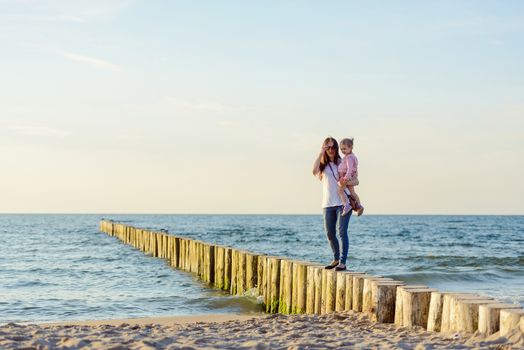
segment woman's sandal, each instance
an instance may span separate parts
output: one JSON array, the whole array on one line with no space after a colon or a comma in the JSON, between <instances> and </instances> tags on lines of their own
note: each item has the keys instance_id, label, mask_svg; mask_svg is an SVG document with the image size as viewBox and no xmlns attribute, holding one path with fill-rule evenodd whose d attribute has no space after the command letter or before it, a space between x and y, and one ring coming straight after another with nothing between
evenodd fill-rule
<instances>
[{"instance_id":1,"label":"woman's sandal","mask_svg":"<svg viewBox=\"0 0 524 350\"><path fill-rule=\"evenodd\" d=\"M345 271L347 268L345 264L340 264L342 263L338 264L339 265L335 267L335 271Z\"/></svg>"},{"instance_id":2,"label":"woman's sandal","mask_svg":"<svg viewBox=\"0 0 524 350\"><path fill-rule=\"evenodd\" d=\"M329 265L325 266L325 269L332 269L338 266L339 265L339 261L337 260L333 260L335 261L332 261Z\"/></svg>"}]
</instances>

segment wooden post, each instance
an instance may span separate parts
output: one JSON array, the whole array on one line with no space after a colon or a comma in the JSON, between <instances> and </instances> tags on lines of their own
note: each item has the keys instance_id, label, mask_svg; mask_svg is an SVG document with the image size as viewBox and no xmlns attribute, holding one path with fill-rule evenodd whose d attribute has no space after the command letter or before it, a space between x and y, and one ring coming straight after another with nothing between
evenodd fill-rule
<instances>
[{"instance_id":1,"label":"wooden post","mask_svg":"<svg viewBox=\"0 0 524 350\"><path fill-rule=\"evenodd\" d=\"M481 298L479 295L470 293L445 293L443 297L442 310L441 333L447 333L456 331L457 327L457 321L456 306L457 300L473 300Z\"/></svg>"},{"instance_id":2,"label":"wooden post","mask_svg":"<svg viewBox=\"0 0 524 350\"><path fill-rule=\"evenodd\" d=\"M277 257L269 257L268 261L270 266L270 273L269 280L270 278L269 289L269 303L266 307L266 311L270 313L277 313L279 309L279 303L280 281L280 266L281 258Z\"/></svg>"},{"instance_id":3,"label":"wooden post","mask_svg":"<svg viewBox=\"0 0 524 350\"><path fill-rule=\"evenodd\" d=\"M307 272L306 305L306 314L320 314L321 286L317 286L317 281L320 285L322 270L325 268L322 266L311 265L306 267Z\"/></svg>"},{"instance_id":4,"label":"wooden post","mask_svg":"<svg viewBox=\"0 0 524 350\"><path fill-rule=\"evenodd\" d=\"M363 300L363 295L364 279L367 278L378 277L376 276L363 274L361 275L353 275L352 296L352 310L358 312L362 312Z\"/></svg>"},{"instance_id":5,"label":"wooden post","mask_svg":"<svg viewBox=\"0 0 524 350\"><path fill-rule=\"evenodd\" d=\"M361 272L349 271L338 271L336 278L336 290L335 311L339 312L343 311L347 311L351 310L352 302L353 278L355 276L365 275Z\"/></svg>"},{"instance_id":6,"label":"wooden post","mask_svg":"<svg viewBox=\"0 0 524 350\"><path fill-rule=\"evenodd\" d=\"M331 313L335 311L336 294L336 279L337 275L333 268L330 270L324 270L326 278L325 281L325 287L323 286L325 289L325 313Z\"/></svg>"},{"instance_id":7,"label":"wooden post","mask_svg":"<svg viewBox=\"0 0 524 350\"><path fill-rule=\"evenodd\" d=\"M290 314L292 310L292 271L293 261L289 260L281 260L280 265L280 282L279 305L279 313L286 314Z\"/></svg>"},{"instance_id":8,"label":"wooden post","mask_svg":"<svg viewBox=\"0 0 524 350\"><path fill-rule=\"evenodd\" d=\"M242 250L241 252L240 250L236 253L238 254L237 259L237 265L238 263L237 270L237 286L236 291L237 289L237 295L243 295L246 290L245 285L246 287L246 252Z\"/></svg>"},{"instance_id":9,"label":"wooden post","mask_svg":"<svg viewBox=\"0 0 524 350\"><path fill-rule=\"evenodd\" d=\"M259 280L259 292L260 294L263 298L265 307L267 308L269 303L269 286L270 266L268 261L269 257L270 256L259 256L260 263L262 267L261 280L260 282Z\"/></svg>"},{"instance_id":10,"label":"wooden post","mask_svg":"<svg viewBox=\"0 0 524 350\"><path fill-rule=\"evenodd\" d=\"M167 234L164 234L163 237L163 243L164 251L163 255L164 259L168 260L169 262L170 258L170 254L171 252L169 248L169 237L171 237Z\"/></svg>"},{"instance_id":11,"label":"wooden post","mask_svg":"<svg viewBox=\"0 0 524 350\"><path fill-rule=\"evenodd\" d=\"M215 265L214 267L215 259L215 246L211 244L206 243L203 245L204 253L204 271L203 278L206 283L214 284L215 278Z\"/></svg>"},{"instance_id":12,"label":"wooden post","mask_svg":"<svg viewBox=\"0 0 524 350\"><path fill-rule=\"evenodd\" d=\"M257 283L258 277L257 279L258 273L258 255L250 252L245 252L245 290L251 293L255 293L255 288L258 287Z\"/></svg>"},{"instance_id":13,"label":"wooden post","mask_svg":"<svg viewBox=\"0 0 524 350\"><path fill-rule=\"evenodd\" d=\"M449 293L437 291L431 293L430 301L430 305L428 313L428 320L427 331L440 332L441 328L442 321L443 301L444 295Z\"/></svg>"},{"instance_id":14,"label":"wooden post","mask_svg":"<svg viewBox=\"0 0 524 350\"><path fill-rule=\"evenodd\" d=\"M231 254L231 276L230 293L233 295L237 295L238 289L238 278L239 270L238 272L239 260L239 251L236 249L232 249Z\"/></svg>"},{"instance_id":15,"label":"wooden post","mask_svg":"<svg viewBox=\"0 0 524 350\"><path fill-rule=\"evenodd\" d=\"M427 323L431 293L437 289L423 288L421 289L407 289L403 290L403 298L402 302L403 308L403 326L409 327L418 326L425 328L427 328Z\"/></svg>"},{"instance_id":16,"label":"wooden post","mask_svg":"<svg viewBox=\"0 0 524 350\"><path fill-rule=\"evenodd\" d=\"M184 259L185 261L185 251L186 239L182 237L180 237L179 240L179 254L178 258L177 267L183 270L185 270Z\"/></svg>"},{"instance_id":17,"label":"wooden post","mask_svg":"<svg viewBox=\"0 0 524 350\"><path fill-rule=\"evenodd\" d=\"M219 289L223 289L224 287L224 273L225 251L225 247L221 246L215 246L215 276L214 283L215 287Z\"/></svg>"},{"instance_id":18,"label":"wooden post","mask_svg":"<svg viewBox=\"0 0 524 350\"><path fill-rule=\"evenodd\" d=\"M408 285L404 286L398 286L396 290L395 305L395 312L394 323L399 326L403 326L403 291L410 288L413 289L426 288L426 286L422 285Z\"/></svg>"},{"instance_id":19,"label":"wooden post","mask_svg":"<svg viewBox=\"0 0 524 350\"><path fill-rule=\"evenodd\" d=\"M457 326L456 331L461 332L472 333L478 330L479 322L479 306L489 304L494 302L494 300L485 300L479 299L481 300L458 300L456 304L456 324Z\"/></svg>"},{"instance_id":20,"label":"wooden post","mask_svg":"<svg viewBox=\"0 0 524 350\"><path fill-rule=\"evenodd\" d=\"M258 255L257 258L257 280L256 287L257 285L258 296L263 296L264 294L264 272L265 256L263 255Z\"/></svg>"},{"instance_id":21,"label":"wooden post","mask_svg":"<svg viewBox=\"0 0 524 350\"><path fill-rule=\"evenodd\" d=\"M157 232L152 232L155 242L154 241L155 246L155 250L153 252L153 257L157 257L162 258L162 234Z\"/></svg>"},{"instance_id":22,"label":"wooden post","mask_svg":"<svg viewBox=\"0 0 524 350\"><path fill-rule=\"evenodd\" d=\"M372 296L371 319L381 323L393 323L395 316L396 292L397 288L404 285L404 283L400 281L382 281L378 280L372 282Z\"/></svg>"},{"instance_id":23,"label":"wooden post","mask_svg":"<svg viewBox=\"0 0 524 350\"><path fill-rule=\"evenodd\" d=\"M302 261L293 261L293 265L292 300L292 308L291 312L295 314L302 314L306 312L307 296L307 267L311 265L311 263Z\"/></svg>"},{"instance_id":24,"label":"wooden post","mask_svg":"<svg viewBox=\"0 0 524 350\"><path fill-rule=\"evenodd\" d=\"M349 271L344 273L345 283L345 298L344 296L345 301L344 310L348 311L352 310L353 300L353 277L357 275L363 275L366 273L360 272Z\"/></svg>"},{"instance_id":25,"label":"wooden post","mask_svg":"<svg viewBox=\"0 0 524 350\"><path fill-rule=\"evenodd\" d=\"M210 244L202 241L198 241L198 271L197 273L200 278L205 280L206 262L206 245Z\"/></svg>"},{"instance_id":26,"label":"wooden post","mask_svg":"<svg viewBox=\"0 0 524 350\"><path fill-rule=\"evenodd\" d=\"M224 250L224 275L223 279L224 283L223 286L223 290L228 290L228 292L231 288L232 270L232 253L233 249L229 247L225 247Z\"/></svg>"},{"instance_id":27,"label":"wooden post","mask_svg":"<svg viewBox=\"0 0 524 350\"><path fill-rule=\"evenodd\" d=\"M381 276L375 276L373 277L368 277L364 278L363 282L362 299L362 311L370 315L374 312L373 308L372 289L372 281L392 281L392 278L385 278Z\"/></svg>"},{"instance_id":28,"label":"wooden post","mask_svg":"<svg viewBox=\"0 0 524 350\"><path fill-rule=\"evenodd\" d=\"M173 236L172 237L173 244L172 247L172 254L171 256L172 266L179 268L178 264L180 251L180 247L179 243L180 241L179 237Z\"/></svg>"},{"instance_id":29,"label":"wooden post","mask_svg":"<svg viewBox=\"0 0 524 350\"><path fill-rule=\"evenodd\" d=\"M487 336L494 334L500 330L500 310L505 309L518 309L522 307L517 304L492 303L490 304L484 304L479 306L479 314L478 331L483 334Z\"/></svg>"},{"instance_id":30,"label":"wooden post","mask_svg":"<svg viewBox=\"0 0 524 350\"><path fill-rule=\"evenodd\" d=\"M524 315L524 309L501 309L500 312L500 336L506 336L510 334L515 330L520 330L520 326L521 320Z\"/></svg>"},{"instance_id":31,"label":"wooden post","mask_svg":"<svg viewBox=\"0 0 524 350\"><path fill-rule=\"evenodd\" d=\"M149 254L153 257L158 257L157 250L158 243L157 240L157 235L155 232L149 231L148 230L148 235L150 238L150 244L151 242Z\"/></svg>"}]
</instances>

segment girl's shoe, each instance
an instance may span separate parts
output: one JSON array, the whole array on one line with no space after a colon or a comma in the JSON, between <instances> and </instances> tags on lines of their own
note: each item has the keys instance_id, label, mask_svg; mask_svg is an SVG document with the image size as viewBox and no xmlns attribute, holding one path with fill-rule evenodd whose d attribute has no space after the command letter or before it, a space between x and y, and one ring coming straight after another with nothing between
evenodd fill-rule
<instances>
[{"instance_id":1,"label":"girl's shoe","mask_svg":"<svg viewBox=\"0 0 524 350\"><path fill-rule=\"evenodd\" d=\"M337 260L333 260L329 265L325 266L325 269L332 269L338 266L339 265L339 261Z\"/></svg>"},{"instance_id":2,"label":"girl's shoe","mask_svg":"<svg viewBox=\"0 0 524 350\"><path fill-rule=\"evenodd\" d=\"M344 205L343 210L341 215L344 216L348 214L352 209L350 204L349 202Z\"/></svg>"},{"instance_id":3,"label":"girl's shoe","mask_svg":"<svg viewBox=\"0 0 524 350\"><path fill-rule=\"evenodd\" d=\"M359 207L356 212L357 212L357 216L361 216L362 215L364 211L364 207L361 205L359 205Z\"/></svg>"},{"instance_id":4,"label":"girl's shoe","mask_svg":"<svg viewBox=\"0 0 524 350\"><path fill-rule=\"evenodd\" d=\"M340 263L335 267L335 271L345 271L347 268L345 264Z\"/></svg>"}]
</instances>

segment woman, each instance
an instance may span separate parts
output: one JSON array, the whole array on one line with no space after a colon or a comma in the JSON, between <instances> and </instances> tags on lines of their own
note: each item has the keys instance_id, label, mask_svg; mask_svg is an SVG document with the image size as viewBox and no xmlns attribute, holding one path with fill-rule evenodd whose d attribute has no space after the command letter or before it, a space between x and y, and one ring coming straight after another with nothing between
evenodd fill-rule
<instances>
[{"instance_id":1,"label":"woman","mask_svg":"<svg viewBox=\"0 0 524 350\"><path fill-rule=\"evenodd\" d=\"M349 247L348 238L348 226L351 215L351 211L348 215L342 216L343 204L338 193L339 185L338 166L341 160L337 141L331 137L327 137L323 143L320 153L314 163L313 168L313 175L319 177L322 183L323 187L322 205L324 218L324 225L327 237L334 255L334 260L324 268L339 271L346 270L346 261ZM358 185L358 180L344 182L340 185L350 185L354 186ZM342 252L340 252L340 245L336 235L337 229L341 240L342 248Z\"/></svg>"}]
</instances>

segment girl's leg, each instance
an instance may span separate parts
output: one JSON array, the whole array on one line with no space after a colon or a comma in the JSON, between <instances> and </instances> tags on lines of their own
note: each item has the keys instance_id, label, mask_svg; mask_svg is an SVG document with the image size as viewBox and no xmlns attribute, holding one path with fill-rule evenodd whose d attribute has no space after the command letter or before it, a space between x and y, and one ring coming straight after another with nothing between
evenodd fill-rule
<instances>
[{"instance_id":1,"label":"girl's leg","mask_svg":"<svg viewBox=\"0 0 524 350\"><path fill-rule=\"evenodd\" d=\"M331 247L334 256L334 260L337 261L340 259L340 250L338 240L336 236L337 213L339 212L336 210L342 207L329 207L323 209L324 219L324 226L327 238Z\"/></svg>"},{"instance_id":2,"label":"girl's leg","mask_svg":"<svg viewBox=\"0 0 524 350\"><path fill-rule=\"evenodd\" d=\"M341 240L342 246L342 250L340 258L340 263L345 265L348 253L349 248L348 231L348 227L351 215L351 212L347 215L342 216L342 210L338 210L337 213L338 223L337 227L339 236Z\"/></svg>"},{"instance_id":3,"label":"girl's leg","mask_svg":"<svg viewBox=\"0 0 524 350\"><path fill-rule=\"evenodd\" d=\"M348 188L352 197L354 198L357 204L357 208L356 213L357 211L357 216L361 216L363 214L364 208L361 203L358 195L355 191L354 186L348 186Z\"/></svg>"},{"instance_id":4,"label":"girl's leg","mask_svg":"<svg viewBox=\"0 0 524 350\"><path fill-rule=\"evenodd\" d=\"M350 193L359 205L361 203L360 200L360 199L358 195L355 190L354 186L348 186L348 188L350 192Z\"/></svg>"},{"instance_id":5,"label":"girl's leg","mask_svg":"<svg viewBox=\"0 0 524 350\"><path fill-rule=\"evenodd\" d=\"M338 194L344 205L345 207L348 203L349 199L348 199L346 194L345 193L345 187L339 186L338 190Z\"/></svg>"}]
</instances>

